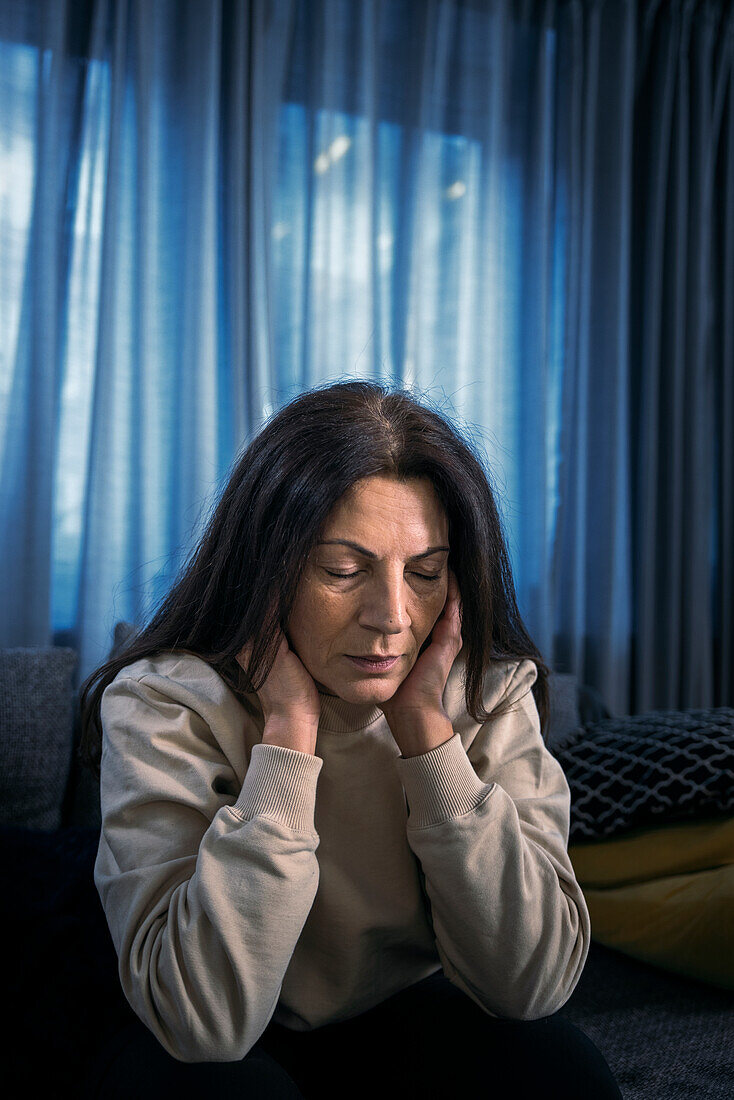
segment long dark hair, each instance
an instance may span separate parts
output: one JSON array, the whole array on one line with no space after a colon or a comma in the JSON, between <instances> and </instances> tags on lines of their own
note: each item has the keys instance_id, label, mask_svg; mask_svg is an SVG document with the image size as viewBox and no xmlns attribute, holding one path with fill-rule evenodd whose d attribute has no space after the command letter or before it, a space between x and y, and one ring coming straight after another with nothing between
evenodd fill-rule
<instances>
[{"instance_id":1,"label":"long dark hair","mask_svg":"<svg viewBox=\"0 0 734 1100\"><path fill-rule=\"evenodd\" d=\"M466 708L476 722L490 718L482 705L483 681L491 661L531 657L539 670L533 689L545 740L548 720L548 668L527 632L518 610L509 558L492 487L472 444L439 412L418 401L411 391L361 379L336 382L301 393L272 417L248 445L236 464L199 542L150 621L115 656L96 669L80 687L81 736L79 758L99 779L102 737L100 707L103 692L121 669L142 658L168 650L196 655L213 667L237 696L245 695L262 687L276 658L281 626L288 621L304 566L334 505L356 481L371 475L430 479L449 519L450 564L463 594L462 619ZM247 675L235 657L249 641L254 642ZM506 704L491 713L504 713Z\"/></svg>"}]
</instances>

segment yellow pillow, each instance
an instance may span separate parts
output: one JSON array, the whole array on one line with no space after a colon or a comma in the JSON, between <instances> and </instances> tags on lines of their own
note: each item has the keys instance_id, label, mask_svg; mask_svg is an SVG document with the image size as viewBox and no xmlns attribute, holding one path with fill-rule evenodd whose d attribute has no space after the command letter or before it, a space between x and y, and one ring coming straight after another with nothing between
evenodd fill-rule
<instances>
[{"instance_id":1,"label":"yellow pillow","mask_svg":"<svg viewBox=\"0 0 734 1100\"><path fill-rule=\"evenodd\" d=\"M593 940L665 969L702 980L726 989L734 989L734 818L718 818L631 830L616 838L569 845L569 856L589 907Z\"/></svg>"}]
</instances>

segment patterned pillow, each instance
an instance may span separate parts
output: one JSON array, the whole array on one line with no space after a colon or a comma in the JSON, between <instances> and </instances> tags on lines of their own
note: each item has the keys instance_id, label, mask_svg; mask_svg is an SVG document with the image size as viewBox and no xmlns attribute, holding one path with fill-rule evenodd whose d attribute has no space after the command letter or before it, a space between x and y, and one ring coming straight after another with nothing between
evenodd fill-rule
<instances>
[{"instance_id":1,"label":"patterned pillow","mask_svg":"<svg viewBox=\"0 0 734 1100\"><path fill-rule=\"evenodd\" d=\"M609 837L634 827L734 812L734 709L722 707L681 711L655 711L640 715L612 718L584 727L573 742L553 751L565 771L571 794L570 842Z\"/></svg>"}]
</instances>

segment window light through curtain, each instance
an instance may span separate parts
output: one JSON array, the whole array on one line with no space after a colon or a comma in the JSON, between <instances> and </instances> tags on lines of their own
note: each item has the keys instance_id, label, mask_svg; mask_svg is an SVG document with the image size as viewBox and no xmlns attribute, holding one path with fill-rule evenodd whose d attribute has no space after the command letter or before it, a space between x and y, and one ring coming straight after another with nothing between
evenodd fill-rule
<instances>
[{"instance_id":1,"label":"window light through curtain","mask_svg":"<svg viewBox=\"0 0 734 1100\"><path fill-rule=\"evenodd\" d=\"M109 71L105 62L88 60L84 127L73 190L67 197L69 244L67 285L60 287L62 306L63 365L53 500L52 624L54 632L68 630L74 623L84 505L86 468L85 457L89 435L98 316L105 167L107 152L109 105ZM8 431L9 406L21 329L20 324L26 284L33 273L29 260L32 207L36 182L38 84L48 78L52 54L24 44L0 41L0 92L5 104L13 104L19 116L3 133L13 137L0 148L0 218L3 222L4 249L0 277L0 439Z\"/></svg>"},{"instance_id":2,"label":"window light through curtain","mask_svg":"<svg viewBox=\"0 0 734 1100\"><path fill-rule=\"evenodd\" d=\"M353 375L379 377L418 387L469 430L486 457L504 516L517 589L543 587L531 560L520 552L521 527L534 521L523 508L519 456L524 444L518 429L524 347L521 256L508 268L508 243L521 239L525 182L519 155L500 165L503 226L495 238L482 232L482 192L486 185L487 157L478 138L454 132L423 132L420 171L411 217L420 230L401 250L400 225L407 198L400 190L400 162L405 155L406 127L395 121L313 107L289 100L280 111L278 174L272 229L276 347L282 395L293 396L308 380ZM548 356L544 365L545 509L540 510L549 526L541 543L552 547L558 500L558 457L564 317L566 211L563 181L555 181L554 239ZM484 294L480 296L476 268L484 268ZM552 56L554 32L548 28L548 51ZM533 363L528 378L540 369Z\"/></svg>"},{"instance_id":3,"label":"window light through curtain","mask_svg":"<svg viewBox=\"0 0 734 1100\"><path fill-rule=\"evenodd\" d=\"M431 396L446 394L454 410L472 420L478 345L494 346L497 362L512 363L519 332L505 329L506 350L503 355L492 315L478 307L471 279L477 260L480 190L480 141L454 133L427 132L423 141L421 170L432 183L420 195L420 262L408 265L413 285L400 286L407 268L396 254L403 197L397 184L406 128L391 120L377 123L377 172L364 171L371 121L356 114L307 107L291 100L280 108L278 173L271 230L279 394L295 394L304 378L370 374L421 386ZM64 288L63 360L58 455L55 467L52 589L53 632L69 631L75 620L96 351L110 96L107 62L88 60L83 121L74 191L68 195L69 217L68 285ZM22 116L14 127L12 144L1 147L2 216L9 245L0 274L0 400L0 433L5 431L19 331L34 188L37 89L50 55L24 44L0 43L0 70L4 93ZM515 499L507 453L513 449L502 414L502 375L489 370L486 385L497 385L497 420L482 437L494 471L509 480L499 487ZM561 351L558 341L553 350L547 453L548 514L553 518L557 499L555 467ZM507 219L518 219L523 187L519 163L507 162L502 193L516 205L503 210ZM492 275L498 305L507 294L508 275L490 252L485 262L498 265ZM563 265L563 210L559 205L554 275L560 288ZM563 332L562 293L556 294L555 334ZM514 540L509 542L518 584L524 572ZM159 586L149 593L151 603L161 598L169 577L161 573ZM263 418L273 413L272 403L263 404Z\"/></svg>"}]
</instances>

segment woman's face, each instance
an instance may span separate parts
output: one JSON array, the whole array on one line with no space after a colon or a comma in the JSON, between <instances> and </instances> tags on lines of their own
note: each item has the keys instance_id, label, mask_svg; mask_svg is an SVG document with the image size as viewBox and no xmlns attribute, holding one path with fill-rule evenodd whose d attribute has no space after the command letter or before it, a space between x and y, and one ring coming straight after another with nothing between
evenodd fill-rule
<instances>
[{"instance_id":1,"label":"woman's face","mask_svg":"<svg viewBox=\"0 0 734 1100\"><path fill-rule=\"evenodd\" d=\"M323 528L321 538L308 559L286 630L288 641L321 691L355 703L381 703L389 700L415 664L424 643L443 610L448 592L448 518L434 489L427 477L404 482L382 475L361 479L337 502ZM349 656L399 655L391 669L378 673L363 670ZM362 548L326 542L333 540L348 540Z\"/></svg>"}]
</instances>

